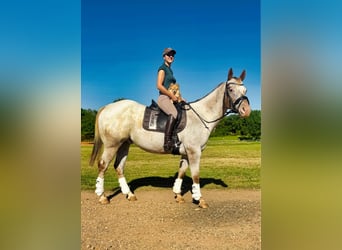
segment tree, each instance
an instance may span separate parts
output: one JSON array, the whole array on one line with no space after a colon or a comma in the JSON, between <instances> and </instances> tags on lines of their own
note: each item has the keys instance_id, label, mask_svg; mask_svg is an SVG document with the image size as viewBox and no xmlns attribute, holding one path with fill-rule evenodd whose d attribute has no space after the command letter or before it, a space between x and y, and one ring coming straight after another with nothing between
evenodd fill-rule
<instances>
[{"instance_id":1,"label":"tree","mask_svg":"<svg viewBox=\"0 0 342 250\"><path fill-rule=\"evenodd\" d=\"M261 111L259 110L254 110L256 111L252 111L250 115L246 120L248 129L248 135L250 135L253 139L257 140L260 139L261 135Z\"/></svg>"},{"instance_id":2,"label":"tree","mask_svg":"<svg viewBox=\"0 0 342 250\"><path fill-rule=\"evenodd\" d=\"M94 137L94 133L96 116L97 112L96 110L86 109L81 109L81 139L82 141L87 140L92 140Z\"/></svg>"},{"instance_id":3,"label":"tree","mask_svg":"<svg viewBox=\"0 0 342 250\"><path fill-rule=\"evenodd\" d=\"M231 115L225 118L218 124L216 128L211 135L213 137L217 136L236 135L240 135L240 139L246 139L259 140L261 136L261 110L253 110L248 118L241 118L237 115Z\"/></svg>"}]
</instances>

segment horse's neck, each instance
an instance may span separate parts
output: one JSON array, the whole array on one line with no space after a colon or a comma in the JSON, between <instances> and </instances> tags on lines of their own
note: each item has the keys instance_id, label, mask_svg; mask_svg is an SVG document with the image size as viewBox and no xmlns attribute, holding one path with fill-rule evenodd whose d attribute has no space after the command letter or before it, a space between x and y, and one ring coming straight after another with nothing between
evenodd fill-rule
<instances>
[{"instance_id":1,"label":"horse's neck","mask_svg":"<svg viewBox=\"0 0 342 250\"><path fill-rule=\"evenodd\" d=\"M218 87L201 99L193 103L192 106L201 117L202 118L207 121L213 121L223 116L225 109L223 106L224 104L224 98L225 84L223 83L218 86ZM216 126L219 121L217 121L212 123L208 123L207 126L212 129Z\"/></svg>"}]
</instances>

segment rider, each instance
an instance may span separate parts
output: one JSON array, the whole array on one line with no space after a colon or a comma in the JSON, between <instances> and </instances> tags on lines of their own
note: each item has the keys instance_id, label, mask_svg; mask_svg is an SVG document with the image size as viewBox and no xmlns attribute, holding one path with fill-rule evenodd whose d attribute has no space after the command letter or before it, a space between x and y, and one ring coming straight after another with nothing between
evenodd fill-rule
<instances>
[{"instance_id":1,"label":"rider","mask_svg":"<svg viewBox=\"0 0 342 250\"><path fill-rule=\"evenodd\" d=\"M164 142L164 150L167 152L172 150L172 134L177 117L177 110L174 104L178 101L176 96L172 93L168 91L169 85L172 83L176 83L176 79L173 75L173 72L171 68L171 64L173 63L176 52L173 48L165 48L162 54L164 60L163 64L159 67L158 71L157 80L157 88L159 91L159 96L157 102L160 108L168 115L168 119L166 124Z\"/></svg>"}]
</instances>

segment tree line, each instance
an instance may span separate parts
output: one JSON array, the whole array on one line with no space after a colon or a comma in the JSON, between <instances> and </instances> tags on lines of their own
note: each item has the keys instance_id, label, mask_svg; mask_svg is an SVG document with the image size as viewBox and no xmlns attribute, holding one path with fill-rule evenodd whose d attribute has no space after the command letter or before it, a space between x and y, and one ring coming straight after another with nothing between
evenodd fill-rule
<instances>
[{"instance_id":1,"label":"tree line","mask_svg":"<svg viewBox=\"0 0 342 250\"><path fill-rule=\"evenodd\" d=\"M242 140L260 140L261 136L261 110L253 110L248 118L241 118L237 115L230 115L222 119L211 134L211 137L217 137L222 136L233 135L237 136ZM89 109L81 109L81 141L92 141L94 137L94 132L95 122L97 111Z\"/></svg>"},{"instance_id":2,"label":"tree line","mask_svg":"<svg viewBox=\"0 0 342 250\"><path fill-rule=\"evenodd\" d=\"M261 110L252 110L250 116L247 118L241 118L237 115L230 115L221 120L214 130L211 134L211 137L225 136L230 135L237 135L242 140L261 140Z\"/></svg>"}]
</instances>

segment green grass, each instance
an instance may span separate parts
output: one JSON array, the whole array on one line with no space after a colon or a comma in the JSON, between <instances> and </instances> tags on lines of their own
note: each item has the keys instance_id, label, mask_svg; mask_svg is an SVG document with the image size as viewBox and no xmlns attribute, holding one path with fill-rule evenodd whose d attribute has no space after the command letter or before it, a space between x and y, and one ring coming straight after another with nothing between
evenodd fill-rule
<instances>
[{"instance_id":1,"label":"green grass","mask_svg":"<svg viewBox=\"0 0 342 250\"><path fill-rule=\"evenodd\" d=\"M210 138L206 148L202 154L200 168L201 185L208 189L215 188L231 188L236 189L240 188L249 189L260 189L261 146L260 142L253 142L239 141L237 137L228 136L230 137L216 137ZM173 183L174 177L178 170L180 156L152 154L144 151L132 144L127 160L125 170L125 175L127 182L138 183L150 181L150 185L154 187L169 187ZM81 188L84 190L95 190L95 181L97 177L97 163L92 167L88 165L89 158L92 150L92 145L81 145ZM111 163L105 175L105 190L113 190L119 186L116 174ZM186 175L190 177L190 170L188 169ZM146 184L140 186L148 186L147 182ZM187 182L191 181L188 177Z\"/></svg>"}]
</instances>

